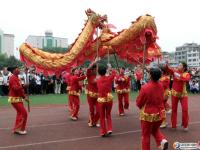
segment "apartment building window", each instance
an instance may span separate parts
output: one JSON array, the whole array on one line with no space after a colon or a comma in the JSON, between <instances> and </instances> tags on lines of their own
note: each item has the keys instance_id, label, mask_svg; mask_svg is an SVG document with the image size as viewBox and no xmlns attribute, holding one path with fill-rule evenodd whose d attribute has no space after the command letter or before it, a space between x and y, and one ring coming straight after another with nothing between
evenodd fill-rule
<instances>
[{"instance_id":1,"label":"apartment building window","mask_svg":"<svg viewBox=\"0 0 200 150\"><path fill-rule=\"evenodd\" d=\"M188 62L191 62L191 59L188 59Z\"/></svg>"},{"instance_id":2,"label":"apartment building window","mask_svg":"<svg viewBox=\"0 0 200 150\"><path fill-rule=\"evenodd\" d=\"M196 56L196 54L193 54L193 56Z\"/></svg>"},{"instance_id":3,"label":"apartment building window","mask_svg":"<svg viewBox=\"0 0 200 150\"><path fill-rule=\"evenodd\" d=\"M191 57L191 54L188 54L188 57Z\"/></svg>"},{"instance_id":4,"label":"apartment building window","mask_svg":"<svg viewBox=\"0 0 200 150\"><path fill-rule=\"evenodd\" d=\"M193 59L193 62L197 61L195 60L197 59Z\"/></svg>"}]
</instances>

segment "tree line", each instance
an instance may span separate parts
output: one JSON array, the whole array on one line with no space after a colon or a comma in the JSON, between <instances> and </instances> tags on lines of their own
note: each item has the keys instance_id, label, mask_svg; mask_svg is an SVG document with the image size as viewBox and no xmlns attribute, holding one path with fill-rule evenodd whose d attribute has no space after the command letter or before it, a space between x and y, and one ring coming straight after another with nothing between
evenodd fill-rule
<instances>
[{"instance_id":1,"label":"tree line","mask_svg":"<svg viewBox=\"0 0 200 150\"><path fill-rule=\"evenodd\" d=\"M20 67L24 64L19 60L17 59L13 56L8 57L6 54L0 54L0 69L1 71L3 67L9 67L18 66Z\"/></svg>"}]
</instances>

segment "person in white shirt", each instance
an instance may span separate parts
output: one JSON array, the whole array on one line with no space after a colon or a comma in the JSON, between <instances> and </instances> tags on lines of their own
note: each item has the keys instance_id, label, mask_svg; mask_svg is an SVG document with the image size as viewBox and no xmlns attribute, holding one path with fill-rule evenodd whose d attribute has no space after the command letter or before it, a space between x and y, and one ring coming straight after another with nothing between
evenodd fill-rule
<instances>
[{"instance_id":1,"label":"person in white shirt","mask_svg":"<svg viewBox=\"0 0 200 150\"><path fill-rule=\"evenodd\" d=\"M0 96L3 96L4 95L2 90L3 82L3 76L1 72L0 73Z\"/></svg>"},{"instance_id":2,"label":"person in white shirt","mask_svg":"<svg viewBox=\"0 0 200 150\"><path fill-rule=\"evenodd\" d=\"M41 78L40 74L36 74L36 94L41 94Z\"/></svg>"},{"instance_id":3,"label":"person in white shirt","mask_svg":"<svg viewBox=\"0 0 200 150\"><path fill-rule=\"evenodd\" d=\"M3 83L2 90L4 94L4 95L8 95L9 89L9 76L12 74L7 70L6 66L5 69L4 67L2 72L3 78Z\"/></svg>"},{"instance_id":4,"label":"person in white shirt","mask_svg":"<svg viewBox=\"0 0 200 150\"><path fill-rule=\"evenodd\" d=\"M60 94L61 92L61 75L60 77L56 77L55 81L54 92L56 94Z\"/></svg>"},{"instance_id":5,"label":"person in white shirt","mask_svg":"<svg viewBox=\"0 0 200 150\"><path fill-rule=\"evenodd\" d=\"M197 83L194 79L191 83L190 81L190 90L193 94L198 93L199 89L198 81Z\"/></svg>"}]
</instances>

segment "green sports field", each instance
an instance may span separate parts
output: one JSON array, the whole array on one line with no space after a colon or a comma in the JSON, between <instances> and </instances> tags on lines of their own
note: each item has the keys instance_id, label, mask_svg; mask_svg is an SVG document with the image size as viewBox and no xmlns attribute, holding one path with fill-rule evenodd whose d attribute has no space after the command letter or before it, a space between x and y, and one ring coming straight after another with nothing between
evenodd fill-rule
<instances>
[{"instance_id":1,"label":"green sports field","mask_svg":"<svg viewBox=\"0 0 200 150\"><path fill-rule=\"evenodd\" d=\"M29 97L31 101L31 105L42 105L59 104L67 104L67 94L49 94L45 95L33 95L29 96ZM6 96L4 97L0 97L0 106L7 106L9 105L7 101L7 97ZM135 100L135 98L137 94L137 92L131 92L130 95L130 100ZM81 102L82 104L86 102L86 98L85 94L81 94ZM116 95L114 92L113 94L115 98L114 98L116 101Z\"/></svg>"}]
</instances>

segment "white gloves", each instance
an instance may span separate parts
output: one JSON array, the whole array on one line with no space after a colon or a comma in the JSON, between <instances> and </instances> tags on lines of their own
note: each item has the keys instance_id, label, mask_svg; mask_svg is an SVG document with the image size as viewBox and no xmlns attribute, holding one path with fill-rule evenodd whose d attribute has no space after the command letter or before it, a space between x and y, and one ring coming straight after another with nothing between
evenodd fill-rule
<instances>
[{"instance_id":1,"label":"white gloves","mask_svg":"<svg viewBox=\"0 0 200 150\"><path fill-rule=\"evenodd\" d=\"M178 78L180 78L180 74L176 72L174 72L174 76Z\"/></svg>"},{"instance_id":2,"label":"white gloves","mask_svg":"<svg viewBox=\"0 0 200 150\"><path fill-rule=\"evenodd\" d=\"M108 63L107 66L109 68L111 68L112 67L110 63Z\"/></svg>"},{"instance_id":3,"label":"white gloves","mask_svg":"<svg viewBox=\"0 0 200 150\"><path fill-rule=\"evenodd\" d=\"M100 57L96 57L94 62L100 61L102 59Z\"/></svg>"}]
</instances>

